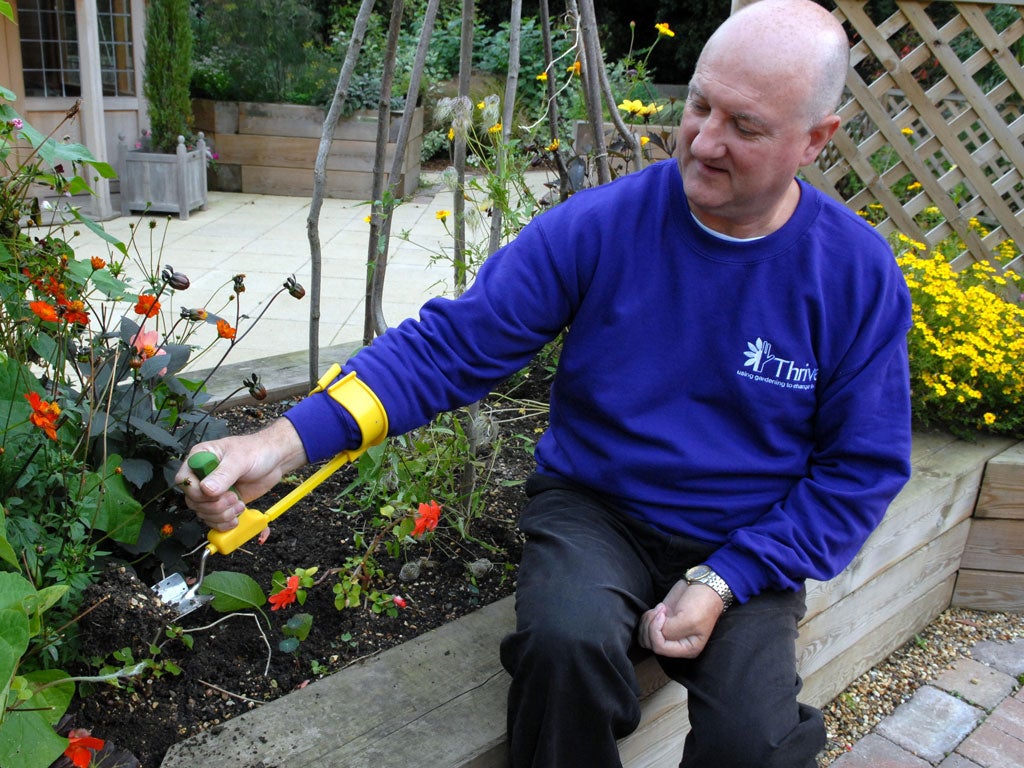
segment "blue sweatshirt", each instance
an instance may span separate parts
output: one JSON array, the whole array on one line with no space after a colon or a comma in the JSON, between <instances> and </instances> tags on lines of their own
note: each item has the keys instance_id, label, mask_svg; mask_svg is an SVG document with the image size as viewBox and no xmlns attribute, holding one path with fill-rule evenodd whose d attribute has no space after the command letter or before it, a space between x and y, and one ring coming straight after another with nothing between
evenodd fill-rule
<instances>
[{"instance_id":1,"label":"blue sweatshirt","mask_svg":"<svg viewBox=\"0 0 1024 768\"><path fill-rule=\"evenodd\" d=\"M621 510L663 530L718 545L707 563L723 577L741 603L765 589L797 589L806 578L829 579L847 566L908 478L911 440L906 334L911 324L909 293L889 246L873 229L844 207L802 182L799 207L783 228L757 241L730 243L700 228L689 211L677 163L671 159L582 193L536 218L507 246L485 261L470 289L457 300L434 298L413 318L388 331L346 363L383 402L393 435L425 424L438 412L478 400L568 327L550 398L550 425L534 452L539 472L591 490ZM352 418L329 397L316 394L288 412L313 462L361 443Z\"/></svg>"}]
</instances>

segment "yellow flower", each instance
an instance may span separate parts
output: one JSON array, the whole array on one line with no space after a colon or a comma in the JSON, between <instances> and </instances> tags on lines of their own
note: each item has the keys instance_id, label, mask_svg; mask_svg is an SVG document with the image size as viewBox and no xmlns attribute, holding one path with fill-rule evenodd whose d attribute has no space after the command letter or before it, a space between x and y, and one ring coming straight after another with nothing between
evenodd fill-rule
<instances>
[{"instance_id":1,"label":"yellow flower","mask_svg":"<svg viewBox=\"0 0 1024 768\"><path fill-rule=\"evenodd\" d=\"M907 187L907 191L915 191L922 188L921 182L915 181L910 183Z\"/></svg>"},{"instance_id":2,"label":"yellow flower","mask_svg":"<svg viewBox=\"0 0 1024 768\"><path fill-rule=\"evenodd\" d=\"M648 136L643 136L639 139L641 147L643 147L647 145L650 141L650 137Z\"/></svg>"},{"instance_id":3,"label":"yellow flower","mask_svg":"<svg viewBox=\"0 0 1024 768\"><path fill-rule=\"evenodd\" d=\"M675 32L671 30L668 23L662 22L664 23L658 23L654 26L660 35L670 37L675 37Z\"/></svg>"},{"instance_id":4,"label":"yellow flower","mask_svg":"<svg viewBox=\"0 0 1024 768\"><path fill-rule=\"evenodd\" d=\"M496 134L502 132L502 123L498 122L491 126L488 130L488 134Z\"/></svg>"},{"instance_id":5,"label":"yellow flower","mask_svg":"<svg viewBox=\"0 0 1024 768\"><path fill-rule=\"evenodd\" d=\"M581 75L581 62L577 60L572 65L568 67L566 71L572 75L577 76Z\"/></svg>"},{"instance_id":6,"label":"yellow flower","mask_svg":"<svg viewBox=\"0 0 1024 768\"><path fill-rule=\"evenodd\" d=\"M901 133L905 136L910 136L914 134L914 132L912 128L908 127L905 127L901 129Z\"/></svg>"},{"instance_id":7,"label":"yellow flower","mask_svg":"<svg viewBox=\"0 0 1024 768\"><path fill-rule=\"evenodd\" d=\"M449 128L449 130L447 134L447 137L449 141L453 141L455 137L455 133L454 128Z\"/></svg>"},{"instance_id":8,"label":"yellow flower","mask_svg":"<svg viewBox=\"0 0 1024 768\"><path fill-rule=\"evenodd\" d=\"M368 215L363 218L364 223L370 224L372 220L372 215Z\"/></svg>"},{"instance_id":9,"label":"yellow flower","mask_svg":"<svg viewBox=\"0 0 1024 768\"><path fill-rule=\"evenodd\" d=\"M543 82L546 82L548 78L547 72L545 71L543 72L542 72L536 76L536 80Z\"/></svg>"},{"instance_id":10,"label":"yellow flower","mask_svg":"<svg viewBox=\"0 0 1024 768\"><path fill-rule=\"evenodd\" d=\"M552 152L557 151L560 145L560 140L556 137L552 141L546 148L546 151Z\"/></svg>"},{"instance_id":11,"label":"yellow flower","mask_svg":"<svg viewBox=\"0 0 1024 768\"><path fill-rule=\"evenodd\" d=\"M642 101L625 99L623 102L618 105L618 108L630 114L638 114L644 107Z\"/></svg>"},{"instance_id":12,"label":"yellow flower","mask_svg":"<svg viewBox=\"0 0 1024 768\"><path fill-rule=\"evenodd\" d=\"M476 104L477 109L482 110L486 107L486 101L482 101Z\"/></svg>"},{"instance_id":13,"label":"yellow flower","mask_svg":"<svg viewBox=\"0 0 1024 768\"><path fill-rule=\"evenodd\" d=\"M985 423L991 425L996 421L996 416L990 412L986 412L983 416Z\"/></svg>"},{"instance_id":14,"label":"yellow flower","mask_svg":"<svg viewBox=\"0 0 1024 768\"><path fill-rule=\"evenodd\" d=\"M435 214L435 218L440 221L444 222L450 214L450 211L444 209L440 209Z\"/></svg>"}]
</instances>

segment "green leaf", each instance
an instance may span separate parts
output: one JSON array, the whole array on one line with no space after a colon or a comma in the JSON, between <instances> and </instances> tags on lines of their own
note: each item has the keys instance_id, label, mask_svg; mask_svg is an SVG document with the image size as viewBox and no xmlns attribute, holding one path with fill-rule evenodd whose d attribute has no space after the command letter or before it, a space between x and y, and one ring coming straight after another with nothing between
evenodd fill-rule
<instances>
[{"instance_id":1,"label":"green leaf","mask_svg":"<svg viewBox=\"0 0 1024 768\"><path fill-rule=\"evenodd\" d=\"M68 745L68 739L57 735L52 726L40 712L30 711L28 712L10 712L0 727L0 766L18 766L18 768L48 768L61 755Z\"/></svg>"},{"instance_id":2,"label":"green leaf","mask_svg":"<svg viewBox=\"0 0 1024 768\"><path fill-rule=\"evenodd\" d=\"M116 278L106 269L94 270L90 261L75 260L69 262L69 271L81 285L85 285L89 280L108 298L115 300L120 300L131 291L126 283Z\"/></svg>"},{"instance_id":3,"label":"green leaf","mask_svg":"<svg viewBox=\"0 0 1024 768\"><path fill-rule=\"evenodd\" d=\"M0 688L5 694L16 671L22 657L28 648L30 638L28 618L23 611L12 609L2 609L0 613ZM6 701L6 694L2 700Z\"/></svg>"},{"instance_id":4,"label":"green leaf","mask_svg":"<svg viewBox=\"0 0 1024 768\"><path fill-rule=\"evenodd\" d=\"M12 5L5 0L0 0L0 15L2 15L9 19L12 23L16 23ZM0 96L10 101L15 101L15 95L6 88L0 87Z\"/></svg>"},{"instance_id":5,"label":"green leaf","mask_svg":"<svg viewBox=\"0 0 1024 768\"><path fill-rule=\"evenodd\" d=\"M17 555L7 539L6 528L6 511L1 503L0 506L0 559L6 562L17 570L21 570L21 565Z\"/></svg>"},{"instance_id":6,"label":"green leaf","mask_svg":"<svg viewBox=\"0 0 1024 768\"><path fill-rule=\"evenodd\" d=\"M133 496L122 475L116 471L121 463L121 457L115 454L109 457L102 470L102 474L93 476L92 480L99 484L96 515L94 519L94 527L108 533L117 541L127 544L134 544L138 539L144 517L142 506Z\"/></svg>"},{"instance_id":7,"label":"green leaf","mask_svg":"<svg viewBox=\"0 0 1024 768\"><path fill-rule=\"evenodd\" d=\"M214 595L211 605L217 611L226 613L251 608L259 608L266 603L267 598L257 582L247 575L241 573L225 571L219 571L206 575L200 588L200 594L210 594Z\"/></svg>"},{"instance_id":8,"label":"green leaf","mask_svg":"<svg viewBox=\"0 0 1024 768\"><path fill-rule=\"evenodd\" d=\"M283 633L300 641L305 640L308 636L312 626L313 620L313 615L306 613L297 613L291 617L282 629Z\"/></svg>"},{"instance_id":9,"label":"green leaf","mask_svg":"<svg viewBox=\"0 0 1024 768\"><path fill-rule=\"evenodd\" d=\"M45 333L39 333L34 336L31 343L33 350L43 359L55 367L59 367L59 348L56 342L52 337Z\"/></svg>"},{"instance_id":10,"label":"green leaf","mask_svg":"<svg viewBox=\"0 0 1024 768\"><path fill-rule=\"evenodd\" d=\"M34 691L33 696L22 705L24 709L39 709L52 726L56 726L68 708L73 698L75 691L75 685L66 672L58 669L44 669L29 673L24 676L29 688Z\"/></svg>"},{"instance_id":11,"label":"green leaf","mask_svg":"<svg viewBox=\"0 0 1024 768\"><path fill-rule=\"evenodd\" d=\"M0 610L12 608L21 611L25 598L35 594L35 588L28 580L17 574L9 572L0 572Z\"/></svg>"}]
</instances>

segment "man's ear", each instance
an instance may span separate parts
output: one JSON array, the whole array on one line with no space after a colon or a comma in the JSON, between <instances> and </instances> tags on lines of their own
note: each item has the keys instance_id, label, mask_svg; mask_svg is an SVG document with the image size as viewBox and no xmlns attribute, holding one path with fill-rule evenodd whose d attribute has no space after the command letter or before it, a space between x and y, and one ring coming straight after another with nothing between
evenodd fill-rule
<instances>
[{"instance_id":1,"label":"man's ear","mask_svg":"<svg viewBox=\"0 0 1024 768\"><path fill-rule=\"evenodd\" d=\"M820 153L839 127L841 122L839 115L833 114L824 118L811 128L808 134L808 143L800 166L807 165L815 161Z\"/></svg>"}]
</instances>

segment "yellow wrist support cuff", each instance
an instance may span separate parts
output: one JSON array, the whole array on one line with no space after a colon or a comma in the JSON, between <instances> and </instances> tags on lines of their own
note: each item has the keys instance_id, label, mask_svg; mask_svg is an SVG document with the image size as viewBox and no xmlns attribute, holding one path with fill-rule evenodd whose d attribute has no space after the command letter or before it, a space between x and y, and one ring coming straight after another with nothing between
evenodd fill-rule
<instances>
[{"instance_id":1,"label":"yellow wrist support cuff","mask_svg":"<svg viewBox=\"0 0 1024 768\"><path fill-rule=\"evenodd\" d=\"M320 379L311 394L324 391L351 414L359 427L362 435L362 443L358 451L361 452L370 446L380 444L388 435L388 421L386 412L381 402L370 388L358 379L354 371L339 379L342 367L335 363Z\"/></svg>"}]
</instances>

